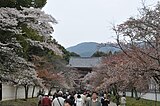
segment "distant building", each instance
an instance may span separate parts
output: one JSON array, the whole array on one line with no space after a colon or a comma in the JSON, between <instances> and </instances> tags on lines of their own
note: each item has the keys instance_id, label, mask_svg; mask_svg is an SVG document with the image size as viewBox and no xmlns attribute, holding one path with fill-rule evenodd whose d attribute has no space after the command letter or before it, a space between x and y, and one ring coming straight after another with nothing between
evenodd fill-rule
<instances>
[{"instance_id":1,"label":"distant building","mask_svg":"<svg viewBox=\"0 0 160 106\"><path fill-rule=\"evenodd\" d=\"M101 65L102 59L101 57L71 57L69 61L69 65L68 63L67 67L74 68L76 69L76 72L77 70L80 76L77 81L76 79L75 81L78 85L79 83L79 87L77 87L82 89L84 88L80 88L83 86L84 87L82 83L81 77L82 78L84 78L84 76L91 72L92 72L93 68L99 65L100 63Z\"/></svg>"},{"instance_id":2,"label":"distant building","mask_svg":"<svg viewBox=\"0 0 160 106\"><path fill-rule=\"evenodd\" d=\"M79 73L85 75L89 72L91 72L93 68L94 67L95 67L101 63L102 62L102 58L100 57L71 57L69 61L69 64L67 66L69 67L78 69Z\"/></svg>"}]
</instances>

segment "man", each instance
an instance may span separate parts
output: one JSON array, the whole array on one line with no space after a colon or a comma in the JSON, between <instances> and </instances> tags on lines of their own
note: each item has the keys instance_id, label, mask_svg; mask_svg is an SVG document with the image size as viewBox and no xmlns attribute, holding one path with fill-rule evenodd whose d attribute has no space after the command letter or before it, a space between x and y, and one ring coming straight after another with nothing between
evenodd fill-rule
<instances>
[{"instance_id":1,"label":"man","mask_svg":"<svg viewBox=\"0 0 160 106\"><path fill-rule=\"evenodd\" d=\"M63 92L61 91L59 91L55 99L53 100L52 105L53 106L64 106L64 102L65 100L66 99L62 98Z\"/></svg>"},{"instance_id":2,"label":"man","mask_svg":"<svg viewBox=\"0 0 160 106\"><path fill-rule=\"evenodd\" d=\"M92 95L92 99L87 102L86 106L101 106L101 104L98 100L97 97L98 99L98 94L95 92L93 92Z\"/></svg>"}]
</instances>

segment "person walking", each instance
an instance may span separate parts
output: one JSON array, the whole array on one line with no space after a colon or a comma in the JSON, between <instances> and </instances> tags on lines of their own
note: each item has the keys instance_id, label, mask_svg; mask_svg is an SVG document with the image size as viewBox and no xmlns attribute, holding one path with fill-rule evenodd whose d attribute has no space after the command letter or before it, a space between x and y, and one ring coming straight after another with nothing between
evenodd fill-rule
<instances>
[{"instance_id":1,"label":"person walking","mask_svg":"<svg viewBox=\"0 0 160 106\"><path fill-rule=\"evenodd\" d=\"M121 98L121 106L126 106L126 98L124 94Z\"/></svg>"},{"instance_id":2,"label":"person walking","mask_svg":"<svg viewBox=\"0 0 160 106\"><path fill-rule=\"evenodd\" d=\"M55 99L53 100L52 105L53 106L63 106L64 104L65 99L62 97L63 93L62 91L59 91Z\"/></svg>"},{"instance_id":3,"label":"person walking","mask_svg":"<svg viewBox=\"0 0 160 106\"><path fill-rule=\"evenodd\" d=\"M98 99L98 95L95 91L94 93L93 91L91 100L88 101L86 105L87 106L101 106L101 104L98 100L97 97Z\"/></svg>"},{"instance_id":4,"label":"person walking","mask_svg":"<svg viewBox=\"0 0 160 106\"><path fill-rule=\"evenodd\" d=\"M90 101L91 99L91 94L88 93L86 98L86 102Z\"/></svg>"},{"instance_id":5,"label":"person walking","mask_svg":"<svg viewBox=\"0 0 160 106\"><path fill-rule=\"evenodd\" d=\"M51 106L51 101L47 93L46 92L43 98L42 98L40 106Z\"/></svg>"},{"instance_id":6,"label":"person walking","mask_svg":"<svg viewBox=\"0 0 160 106\"><path fill-rule=\"evenodd\" d=\"M38 96L38 106L41 106L41 103L43 96L44 95L40 94Z\"/></svg>"},{"instance_id":7,"label":"person walking","mask_svg":"<svg viewBox=\"0 0 160 106\"><path fill-rule=\"evenodd\" d=\"M68 99L72 102L73 106L77 105L75 103L75 101L74 94L72 93L68 96L67 100Z\"/></svg>"},{"instance_id":8,"label":"person walking","mask_svg":"<svg viewBox=\"0 0 160 106\"><path fill-rule=\"evenodd\" d=\"M73 106L72 101L70 99L66 99L64 102L64 106Z\"/></svg>"},{"instance_id":9,"label":"person walking","mask_svg":"<svg viewBox=\"0 0 160 106\"><path fill-rule=\"evenodd\" d=\"M108 106L109 103L110 105L110 101L107 95L105 93L101 99L102 106Z\"/></svg>"},{"instance_id":10,"label":"person walking","mask_svg":"<svg viewBox=\"0 0 160 106\"><path fill-rule=\"evenodd\" d=\"M83 101L83 106L86 106L86 100L87 102L86 97L86 92L82 92L84 93L80 95Z\"/></svg>"},{"instance_id":11,"label":"person walking","mask_svg":"<svg viewBox=\"0 0 160 106\"><path fill-rule=\"evenodd\" d=\"M79 95L78 93L77 98L75 101L76 106L83 106L84 102L80 94Z\"/></svg>"}]
</instances>

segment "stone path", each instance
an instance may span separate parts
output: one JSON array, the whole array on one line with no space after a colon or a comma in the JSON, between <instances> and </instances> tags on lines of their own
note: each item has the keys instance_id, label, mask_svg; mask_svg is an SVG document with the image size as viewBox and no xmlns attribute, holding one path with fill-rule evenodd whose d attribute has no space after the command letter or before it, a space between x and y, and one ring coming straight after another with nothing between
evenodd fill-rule
<instances>
[{"instance_id":1,"label":"stone path","mask_svg":"<svg viewBox=\"0 0 160 106\"><path fill-rule=\"evenodd\" d=\"M116 104L112 102L108 105L111 106L116 106Z\"/></svg>"}]
</instances>

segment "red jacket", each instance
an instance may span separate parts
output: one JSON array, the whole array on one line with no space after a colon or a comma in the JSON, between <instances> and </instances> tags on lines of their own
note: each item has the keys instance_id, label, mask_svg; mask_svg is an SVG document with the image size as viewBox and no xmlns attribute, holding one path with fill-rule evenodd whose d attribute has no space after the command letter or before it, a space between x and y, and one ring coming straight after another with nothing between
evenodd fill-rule
<instances>
[{"instance_id":1,"label":"red jacket","mask_svg":"<svg viewBox=\"0 0 160 106\"><path fill-rule=\"evenodd\" d=\"M41 106L51 106L51 101L49 97L45 96L46 97L42 98L41 102Z\"/></svg>"}]
</instances>

